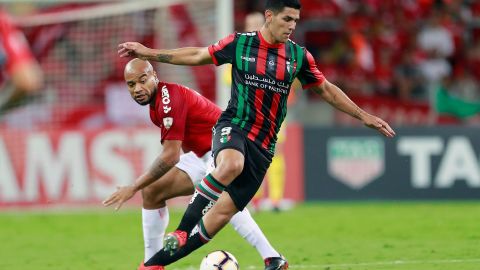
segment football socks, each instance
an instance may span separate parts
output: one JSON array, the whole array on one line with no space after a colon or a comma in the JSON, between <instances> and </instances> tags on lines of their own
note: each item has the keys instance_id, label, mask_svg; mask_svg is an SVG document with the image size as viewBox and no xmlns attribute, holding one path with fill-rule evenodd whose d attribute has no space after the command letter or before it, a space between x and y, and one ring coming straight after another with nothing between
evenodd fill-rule
<instances>
[{"instance_id":1,"label":"football socks","mask_svg":"<svg viewBox=\"0 0 480 270\"><path fill-rule=\"evenodd\" d=\"M202 219L200 220L199 224L199 230L189 237L185 245L172 255L169 254L171 253L162 249L158 252L150 259L144 264L145 266L160 265L165 266L170 264L188 255L195 250L199 248L210 241L210 238L204 227Z\"/></svg>"},{"instance_id":2,"label":"football socks","mask_svg":"<svg viewBox=\"0 0 480 270\"><path fill-rule=\"evenodd\" d=\"M165 232L169 222L169 212L167 206L162 208L153 210L143 209L142 207L142 220L144 243L144 262L150 258L163 247L163 240Z\"/></svg>"},{"instance_id":3,"label":"football socks","mask_svg":"<svg viewBox=\"0 0 480 270\"><path fill-rule=\"evenodd\" d=\"M280 254L273 248L268 240L252 217L250 213L246 207L244 210L235 214L230 221L230 223L238 233L252 245L259 253L263 259L271 257L280 257Z\"/></svg>"},{"instance_id":4,"label":"football socks","mask_svg":"<svg viewBox=\"0 0 480 270\"><path fill-rule=\"evenodd\" d=\"M208 174L196 187L193 195L187 208L177 229L183 231L190 233L195 226L206 213L215 203L222 192L226 188L221 183L214 179L212 175Z\"/></svg>"}]
</instances>

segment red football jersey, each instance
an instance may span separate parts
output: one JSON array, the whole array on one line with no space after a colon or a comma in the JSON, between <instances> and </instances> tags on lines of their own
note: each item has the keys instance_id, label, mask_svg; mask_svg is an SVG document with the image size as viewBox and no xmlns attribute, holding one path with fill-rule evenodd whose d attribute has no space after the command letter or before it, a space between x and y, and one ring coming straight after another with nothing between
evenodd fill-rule
<instances>
[{"instance_id":1,"label":"red football jersey","mask_svg":"<svg viewBox=\"0 0 480 270\"><path fill-rule=\"evenodd\" d=\"M184 152L193 151L197 156L201 157L211 149L212 132L212 128L221 114L221 109L213 103L195 91L179 84L159 82L155 100L155 106L150 105L150 115L151 121L161 129L161 139L162 145L165 140L181 140Z\"/></svg>"}]
</instances>

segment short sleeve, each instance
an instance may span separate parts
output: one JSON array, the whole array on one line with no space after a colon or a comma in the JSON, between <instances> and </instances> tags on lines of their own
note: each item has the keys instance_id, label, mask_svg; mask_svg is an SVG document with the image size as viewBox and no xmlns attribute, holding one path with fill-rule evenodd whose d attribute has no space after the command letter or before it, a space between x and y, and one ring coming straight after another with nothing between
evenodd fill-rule
<instances>
[{"instance_id":1,"label":"short sleeve","mask_svg":"<svg viewBox=\"0 0 480 270\"><path fill-rule=\"evenodd\" d=\"M325 78L323 74L318 69L314 59L310 52L304 48L303 50L302 64L297 76L302 85L302 89L307 89L313 86L318 85L324 82Z\"/></svg>"},{"instance_id":2,"label":"short sleeve","mask_svg":"<svg viewBox=\"0 0 480 270\"><path fill-rule=\"evenodd\" d=\"M33 61L33 57L27 41L23 33L16 28L11 21L8 15L2 12L0 15L0 36L1 44L3 51L6 55L6 69L9 73L13 73L17 67L24 63Z\"/></svg>"},{"instance_id":3,"label":"short sleeve","mask_svg":"<svg viewBox=\"0 0 480 270\"><path fill-rule=\"evenodd\" d=\"M211 56L216 66L221 65L227 63L233 63L235 52L235 47L237 42L236 33L232 33L232 34L228 36L214 44L209 46L208 49Z\"/></svg>"}]
</instances>

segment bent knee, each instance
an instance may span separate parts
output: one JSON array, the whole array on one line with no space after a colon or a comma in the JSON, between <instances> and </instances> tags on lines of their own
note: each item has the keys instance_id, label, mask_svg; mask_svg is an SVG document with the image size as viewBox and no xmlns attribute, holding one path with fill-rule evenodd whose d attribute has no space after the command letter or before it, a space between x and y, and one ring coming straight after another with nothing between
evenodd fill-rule
<instances>
[{"instance_id":1,"label":"bent knee","mask_svg":"<svg viewBox=\"0 0 480 270\"><path fill-rule=\"evenodd\" d=\"M147 186L142 191L142 197L144 206L157 208L155 207L161 207L165 205L165 201L166 199L163 193L163 192L151 187Z\"/></svg>"},{"instance_id":2,"label":"bent knee","mask_svg":"<svg viewBox=\"0 0 480 270\"><path fill-rule=\"evenodd\" d=\"M234 178L239 175L243 171L244 163L243 165L243 160L233 159L229 159L231 160L223 160L222 163L217 166L217 172L225 176L230 176L230 177Z\"/></svg>"}]
</instances>

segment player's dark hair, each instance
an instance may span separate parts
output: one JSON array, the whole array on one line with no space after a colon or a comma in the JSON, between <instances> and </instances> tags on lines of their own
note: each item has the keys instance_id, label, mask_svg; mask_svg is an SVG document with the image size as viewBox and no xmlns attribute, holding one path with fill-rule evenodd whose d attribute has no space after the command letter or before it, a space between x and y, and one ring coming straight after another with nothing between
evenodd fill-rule
<instances>
[{"instance_id":1,"label":"player's dark hair","mask_svg":"<svg viewBox=\"0 0 480 270\"><path fill-rule=\"evenodd\" d=\"M299 0L266 0L265 10L270 10L274 12L274 13L278 13L283 11L283 9L287 7L295 9L301 9L301 5Z\"/></svg>"}]
</instances>

